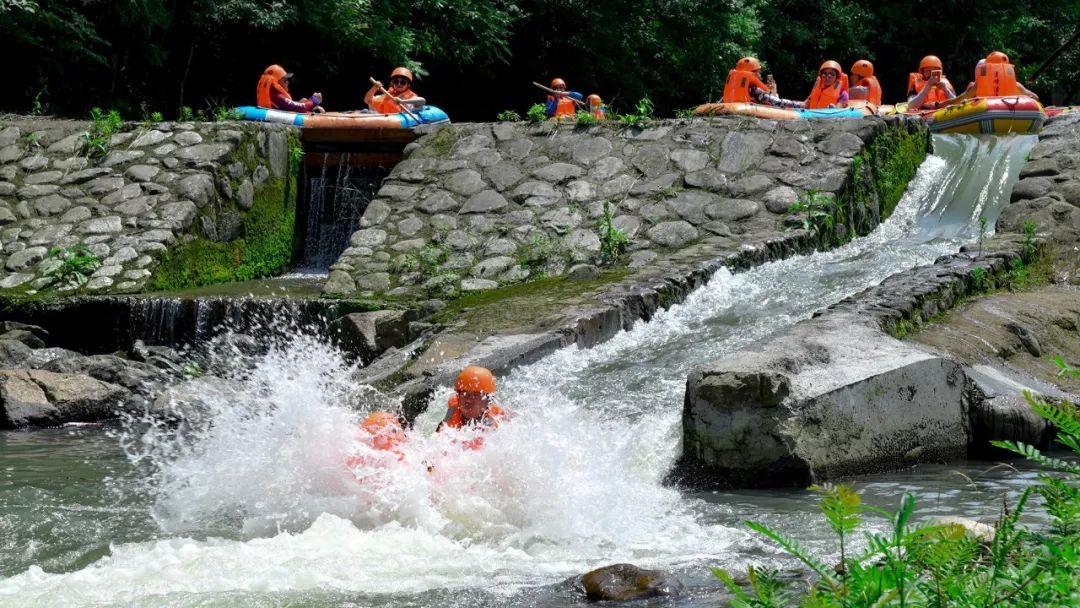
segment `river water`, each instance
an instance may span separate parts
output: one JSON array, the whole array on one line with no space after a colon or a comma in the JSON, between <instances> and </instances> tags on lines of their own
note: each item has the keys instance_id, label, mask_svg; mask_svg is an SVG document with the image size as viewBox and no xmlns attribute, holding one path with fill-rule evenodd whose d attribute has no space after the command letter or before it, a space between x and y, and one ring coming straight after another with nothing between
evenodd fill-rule
<instances>
[{"instance_id":1,"label":"river water","mask_svg":"<svg viewBox=\"0 0 1080 608\"><path fill-rule=\"evenodd\" d=\"M622 561L673 571L688 588L687 594L659 605L683 607L714 606L721 595L708 569L717 566L742 570L748 562L787 568L792 562L746 531L742 521L754 518L796 535L825 555L835 551L808 492L799 490L685 492L662 483L679 454L682 396L688 370L769 335L895 273L933 260L978 237L980 215L992 226L1035 139L935 136L935 155L927 159L893 216L872 234L830 252L792 258L733 275L723 269L687 301L589 351L570 347L500 379L499 401L517 417L486 437L482 451L461 450L454 433L433 434L449 389L439 393L400 453L367 451L356 439L356 412L348 406L363 397L341 355L312 336L296 332L256 359L225 350L216 354L228 369L225 382L206 382L207 414L175 429L134 421L109 429L56 429L25 433L0 433L0 606L560 606L579 602L563 580L594 567ZM1015 495L1034 480L1033 471L962 462L852 480L868 502L891 509L906 490L916 494L922 515L954 514L993 518L1002 496ZM342 463L359 454L364 464L348 468Z\"/></svg>"}]
</instances>

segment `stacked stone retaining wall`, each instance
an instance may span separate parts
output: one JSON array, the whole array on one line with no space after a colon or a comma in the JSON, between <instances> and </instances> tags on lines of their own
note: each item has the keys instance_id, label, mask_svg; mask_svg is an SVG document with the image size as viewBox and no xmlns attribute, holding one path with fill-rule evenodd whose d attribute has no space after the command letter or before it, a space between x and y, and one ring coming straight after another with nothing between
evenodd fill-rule
<instances>
[{"instance_id":1,"label":"stacked stone retaining wall","mask_svg":"<svg viewBox=\"0 0 1080 608\"><path fill-rule=\"evenodd\" d=\"M324 291L339 296L442 297L565 272L575 264L594 264L604 257L605 218L630 239L624 259L631 268L648 267L696 244L730 246L777 237L802 220L787 213L790 206L814 193L838 219L829 234L820 234L823 246L871 230L891 209L902 190L925 154L928 137L923 123L901 117L835 121L777 121L726 117L710 119L658 121L644 130L611 125L580 127L552 122L535 125L516 123L451 125L437 129L411 145L365 211L347 249L333 267ZM887 163L901 147L907 151L907 170L894 170ZM881 142L893 138L892 149Z\"/></svg>"},{"instance_id":2,"label":"stacked stone retaining wall","mask_svg":"<svg viewBox=\"0 0 1080 608\"><path fill-rule=\"evenodd\" d=\"M43 119L0 120L0 294L71 293L129 293L246 278L282 269L291 260L296 187L290 172L290 149L297 146L296 130L285 126L243 122L126 124L108 140L103 154L92 154L87 142L91 123ZM63 272L64 257L84 245L95 260L82 278Z\"/></svg>"}]
</instances>

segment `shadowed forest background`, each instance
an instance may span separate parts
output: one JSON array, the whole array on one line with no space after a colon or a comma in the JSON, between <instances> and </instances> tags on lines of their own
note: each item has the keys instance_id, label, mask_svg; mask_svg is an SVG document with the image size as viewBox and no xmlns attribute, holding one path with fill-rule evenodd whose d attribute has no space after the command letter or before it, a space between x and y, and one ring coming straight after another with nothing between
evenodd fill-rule
<instances>
[{"instance_id":1,"label":"shadowed forest background","mask_svg":"<svg viewBox=\"0 0 1080 608\"><path fill-rule=\"evenodd\" d=\"M836 59L847 69L858 58L873 60L887 102L901 101L908 75L924 54L938 54L958 91L969 81L975 61L995 49L1008 52L1025 82L1049 104L1080 103L1080 43L1074 44L1032 83L1027 79L1054 51L1080 30L1080 0L918 0L906 2L860 2L849 0L522 0L20 0L0 0L0 48L6 68L2 112L83 116L94 106L119 109L126 119L140 119L155 111L174 119L183 105L194 109L253 104L257 79L267 64L279 63L296 73L292 91L297 98L319 89L329 110L360 109L368 75L385 80L394 65L408 65L421 76L413 88L458 121L492 121L500 110L524 111L544 95L530 84L561 75L574 90L599 93L618 110L630 109L639 98L650 96L660 117L720 97L728 70L741 55L755 54L777 78L783 97L804 98L823 59Z\"/></svg>"}]
</instances>

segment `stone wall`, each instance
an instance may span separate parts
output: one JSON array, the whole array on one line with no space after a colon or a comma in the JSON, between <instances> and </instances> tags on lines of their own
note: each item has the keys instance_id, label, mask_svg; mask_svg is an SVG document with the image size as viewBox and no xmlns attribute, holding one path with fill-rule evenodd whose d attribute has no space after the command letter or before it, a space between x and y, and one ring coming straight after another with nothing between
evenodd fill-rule
<instances>
[{"instance_id":1,"label":"stone wall","mask_svg":"<svg viewBox=\"0 0 1080 608\"><path fill-rule=\"evenodd\" d=\"M91 123L48 119L0 120L0 294L14 295L56 292L127 293L244 278L241 270L256 263L263 274L280 269L291 257L292 220L295 216L295 179L290 177L290 148L297 145L295 128L247 122L127 124L109 140L106 153L98 158L89 157L85 134L91 129ZM85 281L62 274L65 255L84 244L96 259ZM265 253L268 232L271 240L288 234L288 251L282 263L280 252Z\"/></svg>"},{"instance_id":2,"label":"stone wall","mask_svg":"<svg viewBox=\"0 0 1080 608\"><path fill-rule=\"evenodd\" d=\"M1080 113L1066 113L1047 121L1036 145L1029 154L1029 161L1020 171L1020 180L1013 189L1010 205L1004 209L996 224L999 231L1021 232L1025 222L1033 222L1038 232L1048 236L1052 242L1058 244L1053 254L1058 258L1058 266L1061 278L1073 284L1080 284L1080 250L1076 247L1080 240Z\"/></svg>"},{"instance_id":3,"label":"stone wall","mask_svg":"<svg viewBox=\"0 0 1080 608\"><path fill-rule=\"evenodd\" d=\"M462 124L438 128L410 146L363 215L349 246L332 269L325 291L338 296L442 297L565 272L576 264L596 264L602 254L601 230L606 208L612 224L630 238L624 259L632 269L651 265L698 242L731 246L777 235L802 222L787 213L788 207L814 190L838 219L834 234L820 235L823 246L869 231L890 211L925 153L928 139L924 123L899 117L835 121L772 121L722 116L718 118L660 121L645 129L628 129L615 124L584 127L551 123ZM899 158L906 169L891 166Z\"/></svg>"}]
</instances>

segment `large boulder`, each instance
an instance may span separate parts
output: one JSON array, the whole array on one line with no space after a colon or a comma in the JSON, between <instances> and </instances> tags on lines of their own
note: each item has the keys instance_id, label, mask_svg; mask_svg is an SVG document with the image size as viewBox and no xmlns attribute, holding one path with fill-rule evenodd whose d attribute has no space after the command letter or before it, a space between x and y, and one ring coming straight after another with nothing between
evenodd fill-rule
<instances>
[{"instance_id":1,"label":"large boulder","mask_svg":"<svg viewBox=\"0 0 1080 608\"><path fill-rule=\"evenodd\" d=\"M701 486L757 485L761 486L804 485L830 478L899 468L913 461L938 461L965 457L971 432L964 402L965 381L960 365L890 337L873 323L850 313L833 313L794 326L787 331L690 373L684 407L684 454L681 471L686 482Z\"/></svg>"},{"instance_id":2,"label":"large boulder","mask_svg":"<svg viewBox=\"0 0 1080 608\"><path fill-rule=\"evenodd\" d=\"M643 569L633 565L624 563L598 568L581 576L581 586L587 598L593 601L627 601L648 598L676 595L682 592L683 586L681 582L661 571Z\"/></svg>"},{"instance_id":3,"label":"large boulder","mask_svg":"<svg viewBox=\"0 0 1080 608\"><path fill-rule=\"evenodd\" d=\"M355 355L363 361L370 361L391 347L400 348L408 344L408 325L413 316L408 311L394 310L383 310L359 313L353 313L337 319L333 324L333 328L343 349Z\"/></svg>"},{"instance_id":4,"label":"large boulder","mask_svg":"<svg viewBox=\"0 0 1080 608\"><path fill-rule=\"evenodd\" d=\"M126 403L130 395L124 388L97 380L82 374L63 374L40 370L0 370L0 424L7 428L14 428L31 425L57 424L73 421L94 421L109 418L118 407Z\"/></svg>"}]
</instances>

